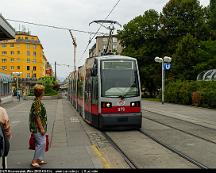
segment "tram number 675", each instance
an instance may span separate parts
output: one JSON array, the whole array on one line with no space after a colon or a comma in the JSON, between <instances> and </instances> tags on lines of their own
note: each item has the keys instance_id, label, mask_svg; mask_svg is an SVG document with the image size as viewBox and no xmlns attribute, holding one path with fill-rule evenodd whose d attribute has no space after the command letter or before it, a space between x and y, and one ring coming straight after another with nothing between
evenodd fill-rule
<instances>
[{"instance_id":1,"label":"tram number 675","mask_svg":"<svg viewBox=\"0 0 216 173\"><path fill-rule=\"evenodd\" d=\"M124 112L125 111L125 107L119 107L118 110L120 112Z\"/></svg>"}]
</instances>

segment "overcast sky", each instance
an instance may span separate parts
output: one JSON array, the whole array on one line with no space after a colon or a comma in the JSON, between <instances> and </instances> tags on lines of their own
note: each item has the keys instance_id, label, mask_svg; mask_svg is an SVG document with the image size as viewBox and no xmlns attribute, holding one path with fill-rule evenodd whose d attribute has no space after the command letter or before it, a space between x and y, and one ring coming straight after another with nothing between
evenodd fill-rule
<instances>
[{"instance_id":1,"label":"overcast sky","mask_svg":"<svg viewBox=\"0 0 216 173\"><path fill-rule=\"evenodd\" d=\"M0 0L0 12L5 19L19 20L36 23L70 28L80 30L96 32L99 26L100 25L94 24L90 25L88 24L94 20L104 19L107 16L118 0L6 0ZM32 35L37 35L39 38L44 48L44 52L48 60L54 68L54 62L56 61L58 65L57 68L57 77L65 78L73 69L73 47L71 38L69 32L66 30L61 30L37 26L9 21L10 24L17 30L25 29L30 31ZM132 19L139 15L142 15L147 10L154 9L160 13L165 5L169 0L121 0L110 15L108 19L117 21L122 25L126 24ZM84 52L89 40L93 35L77 32L72 32L77 41L77 66L81 66L88 55L88 51ZM209 5L209 0L200 0L200 4L204 6ZM94 38L88 48L89 50L95 42ZM108 32L101 28L100 32ZM63 64L70 65L69 67ZM121 29L118 26L117 29Z\"/></svg>"}]
</instances>

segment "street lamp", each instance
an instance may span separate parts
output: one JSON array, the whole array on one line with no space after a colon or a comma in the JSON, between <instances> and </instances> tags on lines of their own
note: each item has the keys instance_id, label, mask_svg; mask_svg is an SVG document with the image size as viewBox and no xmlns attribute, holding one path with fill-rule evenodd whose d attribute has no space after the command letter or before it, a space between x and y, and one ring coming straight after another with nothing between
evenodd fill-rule
<instances>
[{"instance_id":1,"label":"street lamp","mask_svg":"<svg viewBox=\"0 0 216 173\"><path fill-rule=\"evenodd\" d=\"M17 75L17 83L16 81L17 87L17 93L18 91L18 77L21 76L19 75L23 73L21 72L13 72L11 73Z\"/></svg>"},{"instance_id":2,"label":"street lamp","mask_svg":"<svg viewBox=\"0 0 216 173\"><path fill-rule=\"evenodd\" d=\"M164 104L164 96L165 82L165 78L164 80L165 76L165 72L164 68L169 69L170 68L170 64L166 65L168 64L164 64L164 61L166 63L170 63L172 59L173 58L171 58L167 56L163 57L165 58L155 57L155 62L162 63L162 104Z\"/></svg>"}]
</instances>

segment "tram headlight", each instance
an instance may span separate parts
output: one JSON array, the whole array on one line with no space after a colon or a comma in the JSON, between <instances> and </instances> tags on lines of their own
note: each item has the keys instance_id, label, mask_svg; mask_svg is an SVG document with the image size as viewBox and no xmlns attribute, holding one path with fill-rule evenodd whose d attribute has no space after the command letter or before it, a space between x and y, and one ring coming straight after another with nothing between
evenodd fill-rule
<instances>
[{"instance_id":1,"label":"tram headlight","mask_svg":"<svg viewBox=\"0 0 216 173\"><path fill-rule=\"evenodd\" d=\"M132 107L140 107L140 101L135 101L137 102L131 102L130 105Z\"/></svg>"},{"instance_id":2,"label":"tram headlight","mask_svg":"<svg viewBox=\"0 0 216 173\"><path fill-rule=\"evenodd\" d=\"M110 102L101 102L101 107L104 108L111 108L112 107L112 103Z\"/></svg>"}]
</instances>

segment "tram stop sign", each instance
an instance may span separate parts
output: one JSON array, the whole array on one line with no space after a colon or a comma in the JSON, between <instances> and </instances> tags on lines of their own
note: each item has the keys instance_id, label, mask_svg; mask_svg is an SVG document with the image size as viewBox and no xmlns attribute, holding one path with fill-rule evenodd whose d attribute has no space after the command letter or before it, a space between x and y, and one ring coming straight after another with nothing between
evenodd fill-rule
<instances>
[{"instance_id":1,"label":"tram stop sign","mask_svg":"<svg viewBox=\"0 0 216 173\"><path fill-rule=\"evenodd\" d=\"M169 70L171 68L171 64L169 63L164 63L164 68L165 70Z\"/></svg>"}]
</instances>

